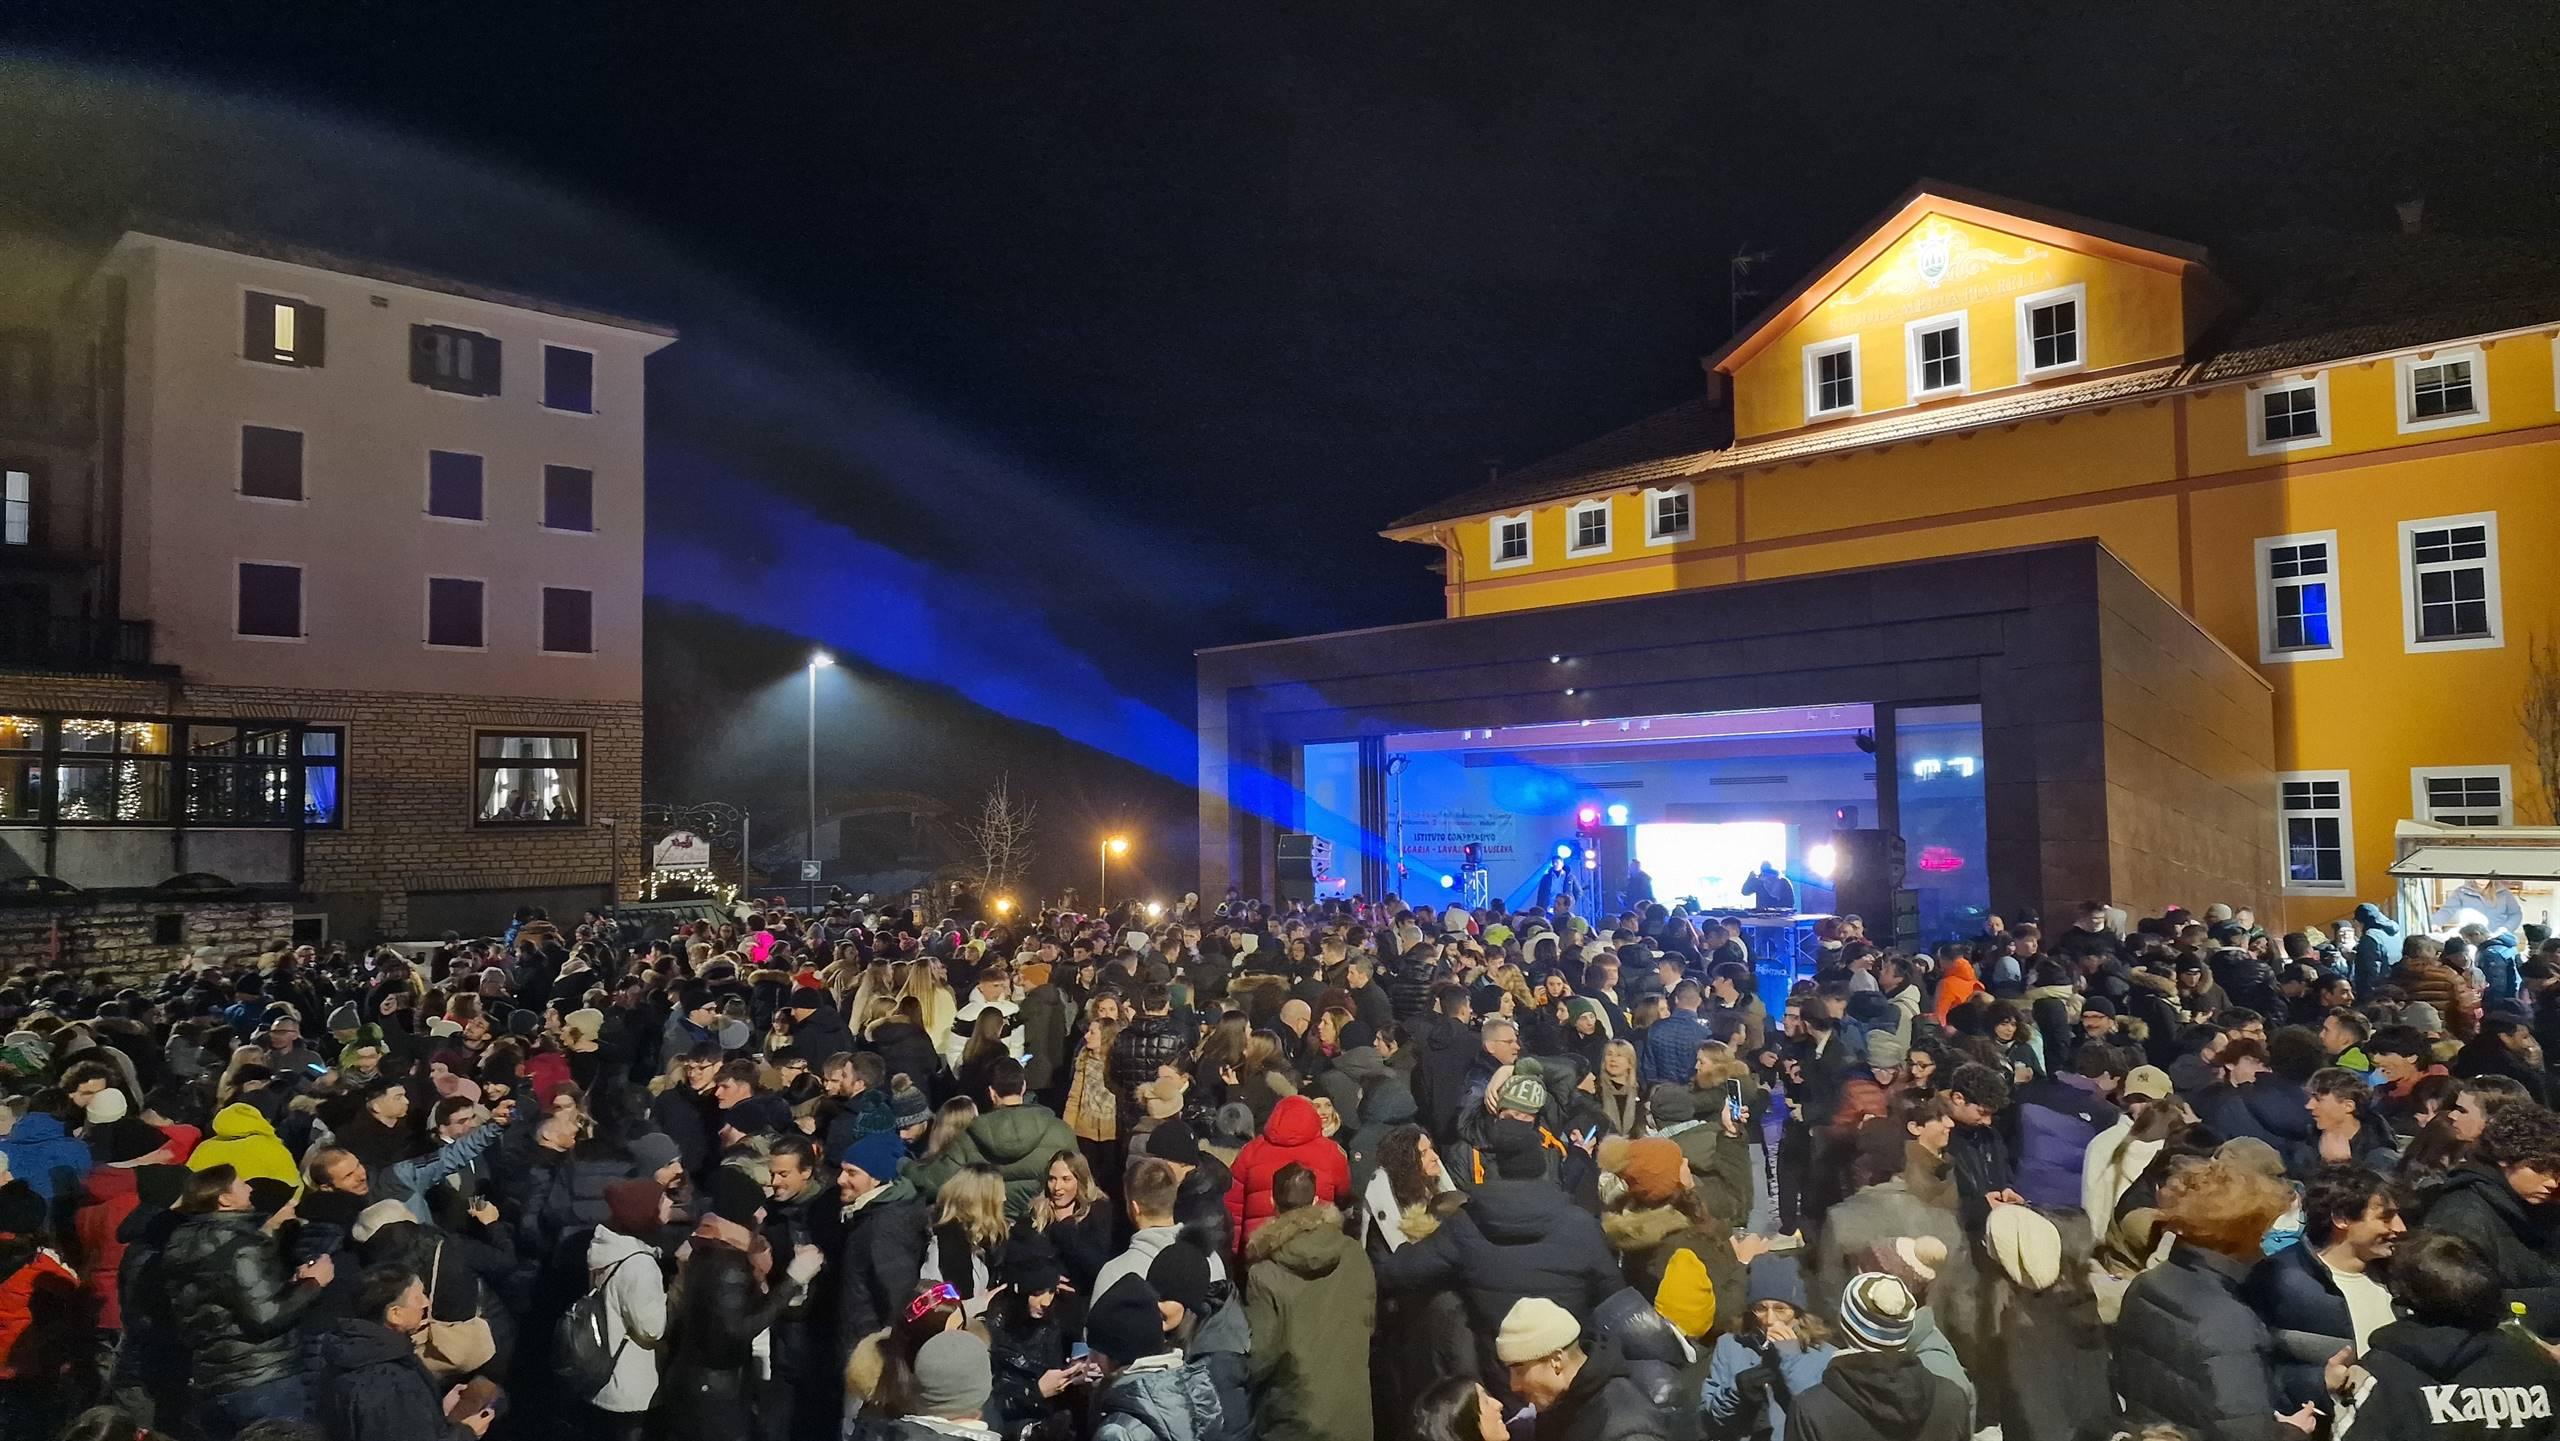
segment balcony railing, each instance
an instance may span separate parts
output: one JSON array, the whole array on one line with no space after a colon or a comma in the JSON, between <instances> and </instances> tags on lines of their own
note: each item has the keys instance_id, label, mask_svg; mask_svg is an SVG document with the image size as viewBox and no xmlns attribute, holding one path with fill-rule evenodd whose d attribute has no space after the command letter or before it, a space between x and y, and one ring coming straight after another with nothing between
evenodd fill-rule
<instances>
[{"instance_id":1,"label":"balcony railing","mask_svg":"<svg viewBox=\"0 0 2560 1441\"><path fill-rule=\"evenodd\" d=\"M152 664L150 622L12 613L5 602L0 602L0 666L52 670L131 669Z\"/></svg>"}]
</instances>

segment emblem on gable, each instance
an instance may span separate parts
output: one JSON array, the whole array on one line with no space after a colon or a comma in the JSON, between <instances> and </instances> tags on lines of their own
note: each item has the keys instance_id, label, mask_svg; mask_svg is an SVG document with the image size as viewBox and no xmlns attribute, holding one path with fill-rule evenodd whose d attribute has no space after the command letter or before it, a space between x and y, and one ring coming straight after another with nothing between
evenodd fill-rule
<instances>
[{"instance_id":1,"label":"emblem on gable","mask_svg":"<svg viewBox=\"0 0 2560 1441\"><path fill-rule=\"evenodd\" d=\"M1950 269L1952 257L1952 237L1947 231L1934 227L1917 238L1912 247L1911 254L1916 273L1925 284L1934 288L1944 279Z\"/></svg>"}]
</instances>

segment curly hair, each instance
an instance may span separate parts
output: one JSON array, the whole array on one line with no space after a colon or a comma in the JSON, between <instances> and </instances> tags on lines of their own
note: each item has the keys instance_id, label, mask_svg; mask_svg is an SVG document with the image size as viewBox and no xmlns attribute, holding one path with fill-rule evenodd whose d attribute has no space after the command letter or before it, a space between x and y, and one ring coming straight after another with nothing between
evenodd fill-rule
<instances>
[{"instance_id":1,"label":"curly hair","mask_svg":"<svg viewBox=\"0 0 2560 1441\"><path fill-rule=\"evenodd\" d=\"M2479 1154L2483 1159L2502 1168L2527 1167L2548 1174L2560 1174L2560 1116L2538 1106L2509 1104L2490 1118L2479 1141Z\"/></svg>"},{"instance_id":2,"label":"curly hair","mask_svg":"<svg viewBox=\"0 0 2560 1441\"><path fill-rule=\"evenodd\" d=\"M2012 1097L2008 1076L1990 1066L1973 1061L1959 1066L1943 1088L1947 1091L1956 1094L1987 1111L1996 1112L2005 1108Z\"/></svg>"},{"instance_id":3,"label":"curly hair","mask_svg":"<svg viewBox=\"0 0 2560 1441\"><path fill-rule=\"evenodd\" d=\"M2243 1169L2227 1159L2210 1158L2178 1170L2161 1186L2158 1201L2161 1223L2187 1243L2235 1259L2256 1259L2268 1226L2293 1203L2293 1191L2281 1181Z\"/></svg>"},{"instance_id":4,"label":"curly hair","mask_svg":"<svg viewBox=\"0 0 2560 1441\"><path fill-rule=\"evenodd\" d=\"M1391 1193L1398 1207L1407 1207L1429 1201L1439 1189L1422 1168L1421 1153L1427 1143L1427 1134L1421 1126L1408 1123L1396 1126L1387 1131L1379 1143L1379 1165L1388 1178Z\"/></svg>"}]
</instances>

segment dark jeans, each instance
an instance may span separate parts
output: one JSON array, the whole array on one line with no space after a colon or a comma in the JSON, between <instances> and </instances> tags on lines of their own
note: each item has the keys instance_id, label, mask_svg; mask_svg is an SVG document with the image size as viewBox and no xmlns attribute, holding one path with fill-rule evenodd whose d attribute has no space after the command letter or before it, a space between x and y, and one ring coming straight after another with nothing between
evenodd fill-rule
<instances>
[{"instance_id":1,"label":"dark jeans","mask_svg":"<svg viewBox=\"0 0 2560 1441\"><path fill-rule=\"evenodd\" d=\"M304 1378L299 1374L212 1396L206 1401L203 1434L211 1441L223 1441L254 1422L271 1419L304 1421L310 1419L310 1402Z\"/></svg>"}]
</instances>

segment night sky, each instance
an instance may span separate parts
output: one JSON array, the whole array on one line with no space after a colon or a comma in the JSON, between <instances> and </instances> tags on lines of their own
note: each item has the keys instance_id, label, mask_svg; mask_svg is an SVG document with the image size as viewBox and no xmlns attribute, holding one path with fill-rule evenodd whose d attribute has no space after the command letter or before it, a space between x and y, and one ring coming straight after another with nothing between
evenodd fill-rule
<instances>
[{"instance_id":1,"label":"night sky","mask_svg":"<svg viewBox=\"0 0 2560 1441\"><path fill-rule=\"evenodd\" d=\"M2211 244L2287 224L2378 229L2411 192L2447 227L2548 236L2560 220L2560 108L2549 103L2560 12L2544 5L2038 4L1055 5L14 7L0 31L0 221L95 230L140 207L629 310L685 332L652 366L650 727L653 794L742 798L765 813L797 813L799 659L816 640L852 661L826 692L827 791L916 790L962 806L1001 768L1044 804L1049 880L1081 880L1099 827L1138 827L1153 884L1187 878L1193 648L1436 615L1426 553L1373 535L1402 512L1690 395L1728 323L1727 256L1769 250L1766 289L1780 291L1924 174Z\"/></svg>"}]
</instances>

